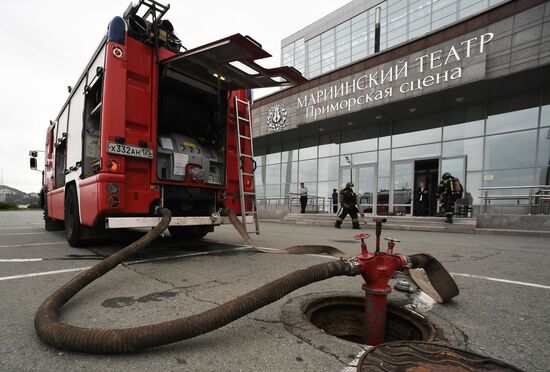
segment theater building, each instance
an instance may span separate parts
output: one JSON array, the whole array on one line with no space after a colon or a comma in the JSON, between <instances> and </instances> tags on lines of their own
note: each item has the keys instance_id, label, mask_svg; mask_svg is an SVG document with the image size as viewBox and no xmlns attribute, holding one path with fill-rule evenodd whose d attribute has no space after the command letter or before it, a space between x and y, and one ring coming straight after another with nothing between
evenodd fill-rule
<instances>
[{"instance_id":1,"label":"theater building","mask_svg":"<svg viewBox=\"0 0 550 372\"><path fill-rule=\"evenodd\" d=\"M307 83L280 91L256 100L252 109L256 160L256 184L259 201L282 199L297 191L300 181L305 182L311 196L330 197L332 190L349 181L353 182L366 212L412 214L414 210L412 193L419 181L425 181L432 195L442 173L449 172L460 179L477 214L481 186L549 185L550 143L550 2L535 0L498 1L492 0L354 0L343 7L288 37L282 41L282 64L293 66L309 79ZM437 208L435 201L430 204L430 214L436 214Z\"/></svg>"}]
</instances>

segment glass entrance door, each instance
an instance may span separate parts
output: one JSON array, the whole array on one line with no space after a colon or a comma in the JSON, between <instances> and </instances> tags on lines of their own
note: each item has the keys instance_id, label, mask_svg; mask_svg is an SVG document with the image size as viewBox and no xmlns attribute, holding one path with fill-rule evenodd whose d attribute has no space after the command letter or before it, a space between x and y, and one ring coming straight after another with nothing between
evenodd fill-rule
<instances>
[{"instance_id":1,"label":"glass entrance door","mask_svg":"<svg viewBox=\"0 0 550 372\"><path fill-rule=\"evenodd\" d=\"M393 213L397 215L411 215L412 211L412 200L414 185L414 161L407 161L403 162L394 162L392 165L392 171L390 197L390 204L393 209Z\"/></svg>"},{"instance_id":2,"label":"glass entrance door","mask_svg":"<svg viewBox=\"0 0 550 372\"><path fill-rule=\"evenodd\" d=\"M368 214L373 214L376 209L376 189L377 181L376 177L377 173L376 169L376 165L372 164L367 165L347 166L341 168L340 176L341 184L345 184L351 181L354 185L354 190L360 197L360 202L363 213Z\"/></svg>"},{"instance_id":3,"label":"glass entrance door","mask_svg":"<svg viewBox=\"0 0 550 372\"><path fill-rule=\"evenodd\" d=\"M441 159L441 172L440 176L447 172L451 174L454 177L458 178L463 186L465 187L466 183L466 178L467 160L466 156L460 156L458 157L450 157Z\"/></svg>"}]
</instances>

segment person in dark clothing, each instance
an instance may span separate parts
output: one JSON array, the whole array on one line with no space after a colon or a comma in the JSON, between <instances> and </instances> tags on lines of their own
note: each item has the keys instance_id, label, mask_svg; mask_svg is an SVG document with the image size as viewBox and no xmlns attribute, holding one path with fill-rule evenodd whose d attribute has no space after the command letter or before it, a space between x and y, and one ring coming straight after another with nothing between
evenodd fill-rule
<instances>
[{"instance_id":1,"label":"person in dark clothing","mask_svg":"<svg viewBox=\"0 0 550 372\"><path fill-rule=\"evenodd\" d=\"M332 198L333 209L333 213L337 213L338 209L338 194L337 189L333 189Z\"/></svg>"},{"instance_id":2,"label":"person in dark clothing","mask_svg":"<svg viewBox=\"0 0 550 372\"><path fill-rule=\"evenodd\" d=\"M416 191L415 196L415 207L416 211L415 215L420 216L426 216L428 211L429 201L429 194L428 190L425 185L425 182L419 181L419 186Z\"/></svg>"},{"instance_id":3,"label":"person in dark clothing","mask_svg":"<svg viewBox=\"0 0 550 372\"><path fill-rule=\"evenodd\" d=\"M358 218L357 199L357 194L353 190L354 183L348 182L344 189L340 190L339 195L339 201L341 205L341 211L338 215L335 225L336 228L341 228L341 225L348 213L351 216L353 229L360 229Z\"/></svg>"},{"instance_id":4,"label":"person in dark clothing","mask_svg":"<svg viewBox=\"0 0 550 372\"><path fill-rule=\"evenodd\" d=\"M463 188L458 179L454 177L449 173L445 172L442 176L442 178L438 187L436 195L440 202L443 212L447 219L445 222L448 223L453 223L453 218L455 207L456 200L462 197Z\"/></svg>"},{"instance_id":5,"label":"person in dark clothing","mask_svg":"<svg viewBox=\"0 0 550 372\"><path fill-rule=\"evenodd\" d=\"M305 186L303 182L300 183L300 189L299 187L298 193L300 197L301 211L302 214L305 213L306 208L308 199L307 193L308 195L308 188L306 187Z\"/></svg>"}]
</instances>

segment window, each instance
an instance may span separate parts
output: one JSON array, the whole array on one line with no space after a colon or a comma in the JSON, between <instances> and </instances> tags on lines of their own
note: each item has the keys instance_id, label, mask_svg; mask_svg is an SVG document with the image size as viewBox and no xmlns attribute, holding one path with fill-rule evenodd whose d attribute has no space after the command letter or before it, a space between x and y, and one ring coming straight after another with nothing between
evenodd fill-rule
<instances>
[{"instance_id":1,"label":"window","mask_svg":"<svg viewBox=\"0 0 550 372\"><path fill-rule=\"evenodd\" d=\"M352 163L354 164L358 164L373 163L377 161L377 154L376 150L371 152L361 153L352 155Z\"/></svg>"},{"instance_id":2,"label":"window","mask_svg":"<svg viewBox=\"0 0 550 372\"><path fill-rule=\"evenodd\" d=\"M336 155L336 157L332 157L319 159L318 166L318 181L336 180L338 179L339 165L339 159Z\"/></svg>"},{"instance_id":3,"label":"window","mask_svg":"<svg viewBox=\"0 0 550 372\"><path fill-rule=\"evenodd\" d=\"M399 160L420 158L429 157L436 157L440 156L441 150L441 146L439 142L434 144L424 145L408 147L400 148L392 150L392 160Z\"/></svg>"},{"instance_id":4,"label":"window","mask_svg":"<svg viewBox=\"0 0 550 372\"><path fill-rule=\"evenodd\" d=\"M323 157L337 155L339 154L339 145L335 143L328 143L330 144L320 145L319 148L319 158Z\"/></svg>"},{"instance_id":5,"label":"window","mask_svg":"<svg viewBox=\"0 0 550 372\"><path fill-rule=\"evenodd\" d=\"M96 69L96 75L88 75L88 82L84 98L84 122L83 139L84 143L83 150L82 177L85 178L93 175L99 173L100 169L100 144L101 122L102 99L103 85L103 68Z\"/></svg>"},{"instance_id":6,"label":"window","mask_svg":"<svg viewBox=\"0 0 550 372\"><path fill-rule=\"evenodd\" d=\"M488 0L461 0L460 5L459 18L464 18L474 14L478 13L487 8L488 4Z\"/></svg>"},{"instance_id":7,"label":"window","mask_svg":"<svg viewBox=\"0 0 550 372\"><path fill-rule=\"evenodd\" d=\"M447 142L443 142L443 150L442 155L445 157L458 156L467 155L467 165L468 171L482 170L483 152L483 138L473 138L475 139L462 140Z\"/></svg>"},{"instance_id":8,"label":"window","mask_svg":"<svg viewBox=\"0 0 550 372\"><path fill-rule=\"evenodd\" d=\"M312 159L317 158L317 146L313 146L311 147L310 147L299 149L299 159L301 160L308 159Z\"/></svg>"},{"instance_id":9,"label":"window","mask_svg":"<svg viewBox=\"0 0 550 372\"><path fill-rule=\"evenodd\" d=\"M550 128L547 127L539 129L539 139L538 148L537 165L550 165Z\"/></svg>"},{"instance_id":10,"label":"window","mask_svg":"<svg viewBox=\"0 0 550 372\"><path fill-rule=\"evenodd\" d=\"M282 48L282 65L284 66L293 65L294 61L294 43L292 43L288 45Z\"/></svg>"},{"instance_id":11,"label":"window","mask_svg":"<svg viewBox=\"0 0 550 372\"><path fill-rule=\"evenodd\" d=\"M456 139L468 137L481 136L484 134L485 114L485 109L484 104L478 104L457 109L445 112L443 120L444 121L443 138L445 140Z\"/></svg>"},{"instance_id":12,"label":"window","mask_svg":"<svg viewBox=\"0 0 550 372\"><path fill-rule=\"evenodd\" d=\"M491 136L486 137L485 154L485 169L505 169L529 167L534 166L535 161L536 129L528 131L506 134Z\"/></svg>"},{"instance_id":13,"label":"window","mask_svg":"<svg viewBox=\"0 0 550 372\"><path fill-rule=\"evenodd\" d=\"M266 162L265 160L265 164L269 165L272 164L276 164L281 162L281 153L277 152L277 153L268 154L265 156Z\"/></svg>"},{"instance_id":14,"label":"window","mask_svg":"<svg viewBox=\"0 0 550 372\"><path fill-rule=\"evenodd\" d=\"M341 145L341 154L347 153L351 153L362 152L372 150L377 150L377 138L370 138L363 140L358 141L343 143Z\"/></svg>"},{"instance_id":15,"label":"window","mask_svg":"<svg viewBox=\"0 0 550 372\"><path fill-rule=\"evenodd\" d=\"M317 175L317 161L315 158L314 160L310 160L302 161L299 162L299 176L300 182L309 182L316 181Z\"/></svg>"},{"instance_id":16,"label":"window","mask_svg":"<svg viewBox=\"0 0 550 372\"><path fill-rule=\"evenodd\" d=\"M298 162L294 162L283 163L281 166L281 183L294 183L298 182Z\"/></svg>"},{"instance_id":17,"label":"window","mask_svg":"<svg viewBox=\"0 0 550 372\"><path fill-rule=\"evenodd\" d=\"M488 114L486 130L487 134L507 132L507 131L518 130L537 127L538 121L538 116L540 97L539 92L531 94L514 96L510 96L488 102L487 110Z\"/></svg>"},{"instance_id":18,"label":"window","mask_svg":"<svg viewBox=\"0 0 550 372\"><path fill-rule=\"evenodd\" d=\"M265 182L266 185L275 184L279 184L280 182L280 178L281 172L280 174L281 167L278 163L277 165L269 165L265 167L266 171L266 175Z\"/></svg>"},{"instance_id":19,"label":"window","mask_svg":"<svg viewBox=\"0 0 550 372\"><path fill-rule=\"evenodd\" d=\"M321 59L320 40L320 36L316 36L306 42L308 54L307 55L307 64L308 66L307 71L307 75L310 77L316 76L320 74L321 66Z\"/></svg>"}]
</instances>

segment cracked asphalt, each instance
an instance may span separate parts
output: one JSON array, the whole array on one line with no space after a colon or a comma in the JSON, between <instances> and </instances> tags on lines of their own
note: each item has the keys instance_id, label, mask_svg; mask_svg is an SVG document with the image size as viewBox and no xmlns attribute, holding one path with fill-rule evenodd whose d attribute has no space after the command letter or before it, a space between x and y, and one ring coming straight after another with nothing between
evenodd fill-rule
<instances>
[{"instance_id":1,"label":"cracked asphalt","mask_svg":"<svg viewBox=\"0 0 550 372\"><path fill-rule=\"evenodd\" d=\"M92 355L62 351L42 343L34 333L33 318L37 307L51 293L78 273L134 240L140 233L126 233L111 242L78 249L69 247L64 238L64 232L45 232L40 211L0 212L0 330L0 371L100 370L104 371L137 370L176 371L353 371L359 357L366 347L342 341L318 331L303 321L298 311L285 313L292 303L313 294L343 291L361 295L361 278L338 277L300 289L280 300L213 332L188 340L136 354L124 355ZM429 253L438 258L454 276L462 294L446 305L434 304L419 294L407 296L396 291L390 293L390 301L406 303L432 320L444 334L443 340L455 346L503 360L527 371L547 371L550 364L550 276L548 255L550 239L541 238L400 231L382 232L401 240L395 251L406 254ZM234 298L295 270L328 260L317 256L272 255L256 252L245 246L231 226L222 226L203 240L183 243L166 236L157 240L150 248L91 284L66 305L62 312L62 320L76 326L122 328L159 322L198 313ZM326 227L261 223L262 234L254 237L263 247L282 248L297 244L323 244L332 245L350 254L357 254L360 248L351 229L336 230ZM372 247L375 239L370 238L367 243ZM372 225L366 231L373 234ZM303 333L294 332L297 326Z\"/></svg>"}]
</instances>

